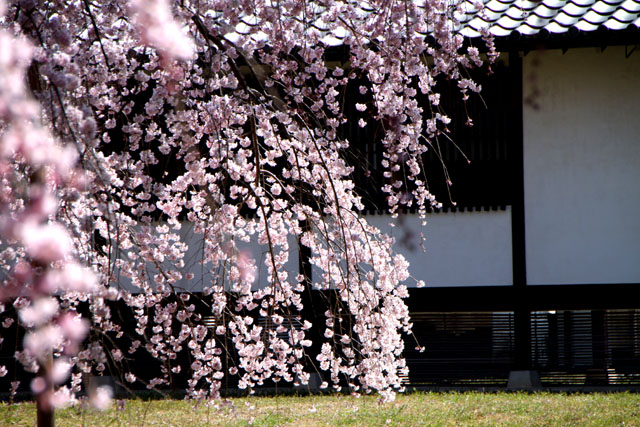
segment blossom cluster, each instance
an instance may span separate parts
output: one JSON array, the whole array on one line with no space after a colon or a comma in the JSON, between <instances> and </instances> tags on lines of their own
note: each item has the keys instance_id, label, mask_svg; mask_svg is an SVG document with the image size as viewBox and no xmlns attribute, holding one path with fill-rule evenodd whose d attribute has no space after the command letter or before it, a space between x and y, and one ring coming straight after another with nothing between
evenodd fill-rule
<instances>
[{"instance_id":1,"label":"blossom cluster","mask_svg":"<svg viewBox=\"0 0 640 427\"><path fill-rule=\"evenodd\" d=\"M61 305L56 297L59 293L92 294L96 289L97 279L93 271L81 265L72 250L72 238L66 226L57 220L58 205L65 200L58 198L58 188L65 187L69 193L77 191L76 148L59 143L41 120L41 106L27 94L25 75L34 54L34 47L23 35L0 28L0 176L2 188L0 196L0 237L5 278L0 289L0 303L11 299L21 325L26 329L23 350L16 353L16 357L28 369L39 374L31 383L32 392L48 407L67 404L71 395L70 390L64 387L54 391L54 387L64 383L69 376L74 357L87 332L87 322L81 318L67 300ZM3 322L5 327L12 324L10 317ZM6 374L6 367L0 367L1 374Z\"/></svg>"},{"instance_id":2,"label":"blossom cluster","mask_svg":"<svg viewBox=\"0 0 640 427\"><path fill-rule=\"evenodd\" d=\"M80 373L104 373L109 366L118 366L122 384L144 384L150 388L163 387L176 375L189 373L188 392L196 399L218 398L225 375L235 376L239 387L253 389L271 380L306 384L316 366L328 385L392 398L407 370L402 335L412 328L405 302L408 262L393 252L393 240L368 223L346 154L352 144L341 129L347 120L357 120L361 127L378 123L384 132L379 145L389 212L396 214L404 207L416 206L421 214L437 204L422 177L422 159L431 138L443 131L450 119L439 108L436 80L439 75L458 81L462 96L480 89L460 71L482 63L477 48L465 49L452 14L455 4L448 0L413 2L273 1L267 0L218 1L116 0L102 2L23 0L8 3L0 20L0 182L3 281L0 287L1 301L13 301L21 325L29 330L21 358L34 369L56 363L32 390L40 394L72 372L70 393L80 390ZM322 319L305 318L304 292L309 289L334 296ZM126 369L126 361L143 352L159 361L157 377L143 378ZM370 100L356 105L357 117L346 117L344 92L353 85ZM312 353L311 327L322 328L325 341ZM128 306L132 317L119 320L111 310L117 302ZM289 269L295 252L303 269L297 274ZM328 61L333 50L346 52L343 61ZM263 247L262 259L254 258L247 246ZM258 271L266 271L265 286L256 286ZM85 321L74 313L84 306ZM340 47L332 47L334 35L340 37ZM93 332L82 346L88 325Z\"/></svg>"}]
</instances>

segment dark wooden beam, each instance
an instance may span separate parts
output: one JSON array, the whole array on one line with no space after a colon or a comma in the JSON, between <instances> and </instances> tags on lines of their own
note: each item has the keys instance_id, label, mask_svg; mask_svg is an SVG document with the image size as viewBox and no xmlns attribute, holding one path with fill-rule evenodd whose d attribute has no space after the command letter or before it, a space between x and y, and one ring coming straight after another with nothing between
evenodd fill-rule
<instances>
[{"instance_id":1,"label":"dark wooden beam","mask_svg":"<svg viewBox=\"0 0 640 427\"><path fill-rule=\"evenodd\" d=\"M640 300L636 296L640 288L640 283L633 284L583 284L529 285L523 291L513 286L458 286L454 287L414 288L410 289L407 303L411 312L454 312L477 311L515 311L521 304L522 300L526 301L527 307L530 311L574 310L619 309L640 309Z\"/></svg>"}]
</instances>

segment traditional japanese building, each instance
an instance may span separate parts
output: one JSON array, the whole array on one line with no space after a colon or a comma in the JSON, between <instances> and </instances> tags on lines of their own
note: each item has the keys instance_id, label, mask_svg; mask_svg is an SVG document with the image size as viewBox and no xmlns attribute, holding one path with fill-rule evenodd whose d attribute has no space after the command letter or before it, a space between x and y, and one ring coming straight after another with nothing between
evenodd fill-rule
<instances>
[{"instance_id":1,"label":"traditional japanese building","mask_svg":"<svg viewBox=\"0 0 640 427\"><path fill-rule=\"evenodd\" d=\"M399 250L411 261L413 275L426 281L424 289L411 289L410 304L417 338L427 351L419 354L408 342L406 355L411 369L409 383L416 386L507 386L511 375L511 386L640 386L640 299L636 296L640 285L640 54L640 1L551 0L537 1L490 0L480 13L468 2L462 3L461 30L471 44L477 43L480 29L489 27L501 56L492 75L481 77L483 100L471 100L468 114L476 126L466 128L463 104L452 99L445 108L450 107L452 138L459 147L441 141L427 165L435 193L446 207L427 216L425 252L419 250L418 217L410 213L401 218L402 225L388 230L396 236ZM450 194L445 190L442 162L452 182ZM379 215L372 220L382 226L389 221Z\"/></svg>"},{"instance_id":2,"label":"traditional japanese building","mask_svg":"<svg viewBox=\"0 0 640 427\"><path fill-rule=\"evenodd\" d=\"M429 213L424 228L416 212L404 211L392 227L385 209L380 148L380 129L372 125L361 129L353 119L344 128L356 169L354 179L363 197L368 221L396 237L396 249L410 261L413 278L426 282L425 288L410 288L409 302L416 340L426 351L418 352L413 338L408 336L405 353L410 369L407 385L419 387L597 386L624 387L640 386L640 298L635 297L640 286L640 49L640 1L634 0L489 0L480 12L469 0L459 6L460 31L466 43L482 48L481 29L488 28L501 55L488 74L485 67L472 77L483 86L480 94L463 103L458 89L445 81L438 83L443 111L452 118L448 135L433 141L424 160L429 186L444 208ZM349 60L342 52L340 31L333 31L322 40L334 46L335 64L343 66ZM249 245L259 267L255 288L265 285L267 274L259 247ZM288 265L293 274L304 268L306 255L293 252ZM348 99L357 101L361 95L354 89Z\"/></svg>"}]
</instances>

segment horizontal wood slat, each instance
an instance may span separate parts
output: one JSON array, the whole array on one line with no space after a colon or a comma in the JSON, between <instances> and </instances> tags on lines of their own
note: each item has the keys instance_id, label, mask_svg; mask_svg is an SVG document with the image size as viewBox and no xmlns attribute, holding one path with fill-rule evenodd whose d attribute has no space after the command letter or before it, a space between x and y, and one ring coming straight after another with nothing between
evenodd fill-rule
<instances>
[{"instance_id":1,"label":"horizontal wood slat","mask_svg":"<svg viewBox=\"0 0 640 427\"><path fill-rule=\"evenodd\" d=\"M416 386L439 385L458 386L479 385L506 386L514 355L514 312L472 312L458 313L436 312L418 312L411 315L414 326L414 335L425 351L421 352L408 344L405 354L410 371L409 384Z\"/></svg>"},{"instance_id":2,"label":"horizontal wood slat","mask_svg":"<svg viewBox=\"0 0 640 427\"><path fill-rule=\"evenodd\" d=\"M590 310L538 311L530 313L531 369L539 371L542 387L571 386L640 386L640 310L626 310ZM414 312L412 316L415 337L425 349L423 353L408 344L405 353L410 371L408 386L506 386L510 371L515 369L514 351L515 333L513 312Z\"/></svg>"}]
</instances>

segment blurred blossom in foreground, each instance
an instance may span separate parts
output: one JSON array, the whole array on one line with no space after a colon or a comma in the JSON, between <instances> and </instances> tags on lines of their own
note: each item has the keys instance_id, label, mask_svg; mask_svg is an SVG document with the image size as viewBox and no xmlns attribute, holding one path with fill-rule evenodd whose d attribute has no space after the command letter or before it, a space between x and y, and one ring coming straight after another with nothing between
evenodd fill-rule
<instances>
[{"instance_id":1,"label":"blurred blossom in foreground","mask_svg":"<svg viewBox=\"0 0 640 427\"><path fill-rule=\"evenodd\" d=\"M172 16L170 4L167 0L132 0L130 4L133 14L136 27L143 42L157 49L160 55L168 57L167 59L180 59L184 60L193 59L195 49L193 41L185 32Z\"/></svg>"},{"instance_id":2,"label":"blurred blossom in foreground","mask_svg":"<svg viewBox=\"0 0 640 427\"><path fill-rule=\"evenodd\" d=\"M109 409L112 404L113 398L113 391L111 387L107 386L98 386L89 397L89 402L92 407L98 410L103 411Z\"/></svg>"}]
</instances>

